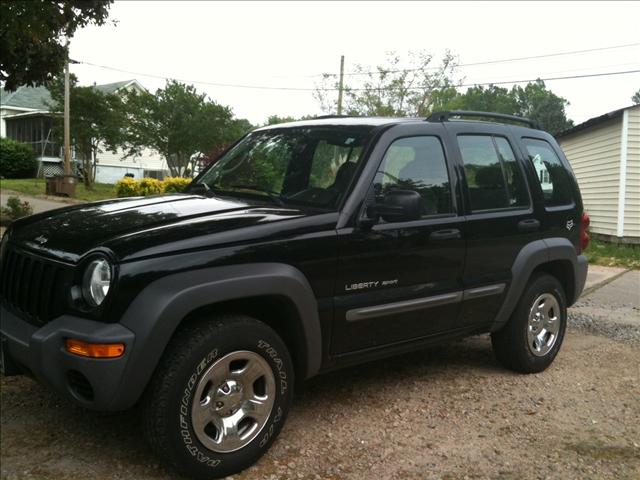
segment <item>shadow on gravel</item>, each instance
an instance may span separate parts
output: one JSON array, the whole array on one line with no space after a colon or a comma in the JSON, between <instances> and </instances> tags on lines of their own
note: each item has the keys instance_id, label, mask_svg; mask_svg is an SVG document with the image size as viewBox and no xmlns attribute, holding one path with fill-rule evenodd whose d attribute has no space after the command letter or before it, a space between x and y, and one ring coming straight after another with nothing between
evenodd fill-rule
<instances>
[{"instance_id":1,"label":"shadow on gravel","mask_svg":"<svg viewBox=\"0 0 640 480\"><path fill-rule=\"evenodd\" d=\"M304 384L296 399L301 400L310 395L315 399L319 396L328 401L335 400L334 391L346 388L360 390L376 386L383 388L415 382L432 382L436 383L444 377L448 378L473 371L475 375L491 374L496 372L509 373L498 364L493 355L489 335L483 335L432 347L427 349L366 363L327 373L311 379ZM299 408L304 408L304 402L295 401Z\"/></svg>"},{"instance_id":2,"label":"shadow on gravel","mask_svg":"<svg viewBox=\"0 0 640 480\"><path fill-rule=\"evenodd\" d=\"M53 458L62 454L73 460L74 470L95 473L108 469L125 474L130 464L136 464L141 478L165 478L168 473L153 455L142 437L140 425L140 411L136 409L122 413L104 414L87 411L60 399L47 389L28 379L16 377L3 380L2 397L2 440L9 448L3 451L3 456L19 455L23 452L37 449ZM435 389L451 387L452 382L468 381L469 376L480 378L504 371L495 361L488 336L481 336L336 371L315 378L304 384L302 391L297 394L294 407L296 416L305 416L320 405L356 401L364 395L371 397L371 404L380 406L376 395L379 391L391 388L401 388L408 384L428 383ZM37 436L23 434L30 429L40 432Z\"/></svg>"}]
</instances>

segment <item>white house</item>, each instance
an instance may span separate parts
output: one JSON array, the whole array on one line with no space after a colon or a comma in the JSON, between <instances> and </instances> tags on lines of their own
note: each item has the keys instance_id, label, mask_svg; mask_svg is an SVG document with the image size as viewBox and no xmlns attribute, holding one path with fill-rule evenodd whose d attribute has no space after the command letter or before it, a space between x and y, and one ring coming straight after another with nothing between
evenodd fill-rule
<instances>
[{"instance_id":1,"label":"white house","mask_svg":"<svg viewBox=\"0 0 640 480\"><path fill-rule=\"evenodd\" d=\"M633 105L588 120L556 136L572 167L579 183L585 207L591 218L590 231L607 240L622 243L640 244L640 105Z\"/></svg>"},{"instance_id":2,"label":"white house","mask_svg":"<svg viewBox=\"0 0 640 480\"><path fill-rule=\"evenodd\" d=\"M35 87L21 86L14 92L0 91L0 136L14 139L30 145L37 154L39 164L38 176L42 176L62 173L62 148L52 138L52 120L55 113L50 111L52 101L49 91L43 86ZM126 157L123 151L113 153L103 149L96 160L96 181L102 183L114 183L127 174L137 178L149 177L162 178L169 173L165 159L156 152L146 149L136 156ZM109 94L132 90L145 91L144 87L135 79L102 85L93 85L96 89Z\"/></svg>"}]
</instances>

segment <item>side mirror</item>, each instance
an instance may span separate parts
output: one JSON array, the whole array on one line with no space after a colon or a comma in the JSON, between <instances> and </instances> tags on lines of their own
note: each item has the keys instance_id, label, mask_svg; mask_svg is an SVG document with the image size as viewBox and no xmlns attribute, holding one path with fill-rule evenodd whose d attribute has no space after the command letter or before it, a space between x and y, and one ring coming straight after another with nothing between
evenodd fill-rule
<instances>
[{"instance_id":1,"label":"side mirror","mask_svg":"<svg viewBox=\"0 0 640 480\"><path fill-rule=\"evenodd\" d=\"M423 200L420 194L412 190L392 190L385 194L381 204L376 204L373 208L375 214L380 216L387 222L397 222L417 220L421 218L422 214L422 204Z\"/></svg>"}]
</instances>

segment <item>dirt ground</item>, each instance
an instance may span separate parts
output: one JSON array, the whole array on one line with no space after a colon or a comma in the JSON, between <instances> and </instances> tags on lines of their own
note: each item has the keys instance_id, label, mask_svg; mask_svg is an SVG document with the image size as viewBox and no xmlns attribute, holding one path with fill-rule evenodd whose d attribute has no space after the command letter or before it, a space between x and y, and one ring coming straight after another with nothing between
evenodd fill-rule
<instances>
[{"instance_id":1,"label":"dirt ground","mask_svg":"<svg viewBox=\"0 0 640 480\"><path fill-rule=\"evenodd\" d=\"M522 479L582 479L591 478L640 479L640 350L636 346L570 328L564 346L552 367L540 375L518 375L500 368L493 357L488 336L475 337L444 346L322 376L311 381L297 397L284 430L267 455L254 467L232 478L238 480L261 479ZM0 471L2 479L136 479L155 480L177 478L161 466L142 442L135 412L101 417L72 406L25 377L2 378L1 399Z\"/></svg>"}]
</instances>

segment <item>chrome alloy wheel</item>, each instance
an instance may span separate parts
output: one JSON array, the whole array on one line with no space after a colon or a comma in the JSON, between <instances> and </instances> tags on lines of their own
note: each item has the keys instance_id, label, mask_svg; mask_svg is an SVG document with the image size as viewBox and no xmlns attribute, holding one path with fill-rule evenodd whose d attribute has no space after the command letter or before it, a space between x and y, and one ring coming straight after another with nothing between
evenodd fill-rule
<instances>
[{"instance_id":1,"label":"chrome alloy wheel","mask_svg":"<svg viewBox=\"0 0 640 480\"><path fill-rule=\"evenodd\" d=\"M527 332L529 349L536 356L544 356L552 349L556 342L560 326L561 309L557 300L554 296L548 293L544 293L536 298L531 308L528 320Z\"/></svg>"},{"instance_id":2,"label":"chrome alloy wheel","mask_svg":"<svg viewBox=\"0 0 640 480\"><path fill-rule=\"evenodd\" d=\"M251 351L234 351L216 361L204 374L198 384L193 397L191 409L191 418L193 430L202 444L211 450L220 453L229 453L245 447L257 436L265 425L272 410L276 394L275 378L271 367L263 357Z\"/></svg>"}]
</instances>

